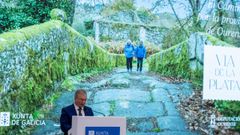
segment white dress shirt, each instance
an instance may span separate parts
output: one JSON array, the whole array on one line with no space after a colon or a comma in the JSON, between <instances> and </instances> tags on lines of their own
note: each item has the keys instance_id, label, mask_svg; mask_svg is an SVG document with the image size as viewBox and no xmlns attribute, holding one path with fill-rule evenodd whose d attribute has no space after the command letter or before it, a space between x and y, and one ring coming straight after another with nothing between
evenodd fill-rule
<instances>
[{"instance_id":1,"label":"white dress shirt","mask_svg":"<svg viewBox=\"0 0 240 135\"><path fill-rule=\"evenodd\" d=\"M74 103L75 110L78 116L79 116L79 110L78 112L79 107ZM81 111L82 116L85 116L84 110L84 106L83 108L82 106Z\"/></svg>"}]
</instances>

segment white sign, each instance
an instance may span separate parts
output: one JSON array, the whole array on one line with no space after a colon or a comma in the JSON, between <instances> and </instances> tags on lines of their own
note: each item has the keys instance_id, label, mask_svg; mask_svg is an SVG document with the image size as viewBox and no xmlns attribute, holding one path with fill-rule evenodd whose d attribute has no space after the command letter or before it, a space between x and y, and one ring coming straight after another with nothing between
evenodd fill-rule
<instances>
[{"instance_id":1,"label":"white sign","mask_svg":"<svg viewBox=\"0 0 240 135\"><path fill-rule=\"evenodd\" d=\"M68 134L75 135L85 135L86 133L89 135L115 135L117 134L113 134L110 129L120 128L121 129L117 132L119 133L118 135L126 135L126 118L124 117L110 117L112 116L106 117L99 117L93 116L95 117L89 116L73 116L72 119L72 127L68 132ZM87 128L90 128L90 130L87 130ZM110 131L111 133L109 133ZM99 129L101 130L98 130Z\"/></svg>"},{"instance_id":2,"label":"white sign","mask_svg":"<svg viewBox=\"0 0 240 135\"><path fill-rule=\"evenodd\" d=\"M210 100L236 100L240 101L240 48L225 47L215 46L206 46L205 44L204 51L204 71L203 92L203 99Z\"/></svg>"}]
</instances>

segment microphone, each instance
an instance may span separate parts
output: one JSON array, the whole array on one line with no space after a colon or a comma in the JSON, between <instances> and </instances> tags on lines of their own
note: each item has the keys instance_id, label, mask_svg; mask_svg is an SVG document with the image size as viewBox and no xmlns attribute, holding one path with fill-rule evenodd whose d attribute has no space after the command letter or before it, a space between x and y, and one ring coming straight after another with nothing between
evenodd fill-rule
<instances>
[{"instance_id":1,"label":"microphone","mask_svg":"<svg viewBox=\"0 0 240 135\"><path fill-rule=\"evenodd\" d=\"M92 110L94 113L100 114L104 116L104 117L107 116L103 113L98 111Z\"/></svg>"}]
</instances>

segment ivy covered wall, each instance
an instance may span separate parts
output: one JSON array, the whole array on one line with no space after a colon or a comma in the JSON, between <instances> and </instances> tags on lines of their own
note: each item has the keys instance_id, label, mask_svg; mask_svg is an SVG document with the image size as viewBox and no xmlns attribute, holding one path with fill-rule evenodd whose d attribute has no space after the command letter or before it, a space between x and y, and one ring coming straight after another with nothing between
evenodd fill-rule
<instances>
[{"instance_id":1,"label":"ivy covered wall","mask_svg":"<svg viewBox=\"0 0 240 135\"><path fill-rule=\"evenodd\" d=\"M185 41L170 48L162 51L153 55L148 58L149 66L149 70L152 71L156 72L165 76L173 76L178 78L182 77L187 78L189 78L190 74L188 74L190 70L189 65L188 53L187 46L187 42Z\"/></svg>"},{"instance_id":2,"label":"ivy covered wall","mask_svg":"<svg viewBox=\"0 0 240 135\"><path fill-rule=\"evenodd\" d=\"M125 59L124 55L111 54L105 51L96 45L94 41L83 36L77 32L68 25L60 21L50 21L39 25L35 25L11 32L0 34L0 97L0 112L6 111L15 112L24 112L31 113L39 109L54 92L56 84L64 79L67 75L75 75L80 73L87 72L93 69L104 70L109 70L116 66L125 64ZM5 132L2 130L9 130L8 128L0 129L0 134Z\"/></svg>"}]
</instances>

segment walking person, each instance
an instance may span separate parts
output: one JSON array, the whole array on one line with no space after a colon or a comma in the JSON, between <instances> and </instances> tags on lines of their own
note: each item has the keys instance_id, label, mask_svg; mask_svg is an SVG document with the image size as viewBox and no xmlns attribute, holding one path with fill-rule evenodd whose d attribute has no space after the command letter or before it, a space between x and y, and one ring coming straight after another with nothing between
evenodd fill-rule
<instances>
[{"instance_id":1,"label":"walking person","mask_svg":"<svg viewBox=\"0 0 240 135\"><path fill-rule=\"evenodd\" d=\"M146 58L146 50L143 44L143 41L140 41L140 43L137 47L135 51L135 55L137 59L137 71L141 72L142 71L143 59Z\"/></svg>"},{"instance_id":2,"label":"walking person","mask_svg":"<svg viewBox=\"0 0 240 135\"><path fill-rule=\"evenodd\" d=\"M126 59L126 64L128 73L129 71L132 72L132 62L134 54L134 47L131 42L131 40L128 40L124 48L124 52Z\"/></svg>"}]
</instances>

